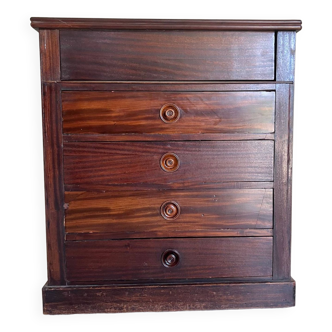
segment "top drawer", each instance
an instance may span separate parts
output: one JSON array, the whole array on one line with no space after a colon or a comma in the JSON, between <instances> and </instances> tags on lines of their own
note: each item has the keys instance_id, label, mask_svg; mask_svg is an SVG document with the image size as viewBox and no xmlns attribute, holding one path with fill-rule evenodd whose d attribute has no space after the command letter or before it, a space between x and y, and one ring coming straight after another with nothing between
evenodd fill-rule
<instances>
[{"instance_id":1,"label":"top drawer","mask_svg":"<svg viewBox=\"0 0 332 332\"><path fill-rule=\"evenodd\" d=\"M220 80L274 80L274 74L275 36L274 32L211 31L113 31L61 30L60 35L61 65L61 80L123 81L151 81Z\"/></svg>"}]
</instances>

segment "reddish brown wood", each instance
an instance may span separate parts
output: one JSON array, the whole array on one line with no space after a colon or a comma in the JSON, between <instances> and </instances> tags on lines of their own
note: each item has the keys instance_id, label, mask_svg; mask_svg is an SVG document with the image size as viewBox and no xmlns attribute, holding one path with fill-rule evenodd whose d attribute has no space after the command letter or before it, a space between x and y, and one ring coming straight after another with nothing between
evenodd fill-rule
<instances>
[{"instance_id":1,"label":"reddish brown wood","mask_svg":"<svg viewBox=\"0 0 332 332\"><path fill-rule=\"evenodd\" d=\"M40 49L40 66L42 86L42 100L43 134L44 166L45 200L46 236L47 242L47 263L48 285L65 285L64 241L64 214L63 203L64 199L63 178L62 130L62 117L61 112L60 89L59 84L53 83L60 80L59 30L43 30L41 29L39 33Z\"/></svg>"},{"instance_id":2,"label":"reddish brown wood","mask_svg":"<svg viewBox=\"0 0 332 332\"><path fill-rule=\"evenodd\" d=\"M273 175L274 141L241 141L237 142L172 142L166 143L160 142L84 143L64 143L64 163L65 185L79 185L144 184L148 184L171 188L178 183L184 187L188 184L198 184L234 181L273 181ZM174 153L179 157L180 165L178 170L170 173L163 171L160 165L160 160L165 153Z\"/></svg>"},{"instance_id":3,"label":"reddish brown wood","mask_svg":"<svg viewBox=\"0 0 332 332\"><path fill-rule=\"evenodd\" d=\"M294 305L295 282L290 278L290 268L293 96L295 32L301 29L301 21L120 20L32 18L31 25L40 31L41 74L42 78L45 170L46 217L49 280L43 291L45 313L107 312L262 307L281 307Z\"/></svg>"},{"instance_id":4,"label":"reddish brown wood","mask_svg":"<svg viewBox=\"0 0 332 332\"><path fill-rule=\"evenodd\" d=\"M163 265L167 268L172 268L176 266L180 263L180 255L177 251L172 249L169 249L163 252L161 260Z\"/></svg>"},{"instance_id":5,"label":"reddish brown wood","mask_svg":"<svg viewBox=\"0 0 332 332\"><path fill-rule=\"evenodd\" d=\"M290 252L291 230L290 212L291 204L291 193L289 190L289 166L290 168L289 149L290 142L289 129L290 121L289 119L291 111L290 106L290 85L277 85L276 96L276 125L275 154L275 166L274 175L275 179L274 202L274 245L273 276L274 279L286 279L290 278Z\"/></svg>"},{"instance_id":6,"label":"reddish brown wood","mask_svg":"<svg viewBox=\"0 0 332 332\"><path fill-rule=\"evenodd\" d=\"M160 159L160 166L162 169L164 171L168 173L172 173L178 170L180 166L180 160L178 156L176 154L172 153L165 153Z\"/></svg>"},{"instance_id":7,"label":"reddish brown wood","mask_svg":"<svg viewBox=\"0 0 332 332\"><path fill-rule=\"evenodd\" d=\"M212 238L172 239L119 240L107 241L66 242L67 281L73 283L83 281L88 284L108 280L164 280L205 278L268 277L272 276L272 238L265 237L245 238L239 237L235 238ZM162 256L166 250L176 250L179 255L179 261L176 266L168 268L163 265Z\"/></svg>"},{"instance_id":8,"label":"reddish brown wood","mask_svg":"<svg viewBox=\"0 0 332 332\"><path fill-rule=\"evenodd\" d=\"M147 234L138 232L132 233L123 233L119 232L115 233L114 232L108 233L99 233L95 232L90 234L84 233L68 233L65 238L70 241L85 240L97 240L114 239L147 238L147 236L150 238L167 238L198 237L202 236L209 237L269 237L273 236L273 229L257 229L259 228L243 229L239 228L235 229L231 228L225 229L219 229L215 231L203 230L205 231L197 230L192 230L164 231L151 231Z\"/></svg>"},{"instance_id":9,"label":"reddish brown wood","mask_svg":"<svg viewBox=\"0 0 332 332\"><path fill-rule=\"evenodd\" d=\"M60 314L93 313L101 312L105 313L151 311L207 310L245 308L278 308L295 306L295 282L291 280L282 282L251 282L223 283L190 284L170 285L158 285L102 286L87 286L53 287L45 285L43 289L44 314Z\"/></svg>"},{"instance_id":10,"label":"reddish brown wood","mask_svg":"<svg viewBox=\"0 0 332 332\"><path fill-rule=\"evenodd\" d=\"M62 92L63 126L64 134L119 134L132 133L170 134L179 133L183 134L214 133L274 133L274 125L275 92L202 92L198 94L194 92L188 93L154 92L126 92L118 91L114 92L98 91L87 92L77 91ZM167 120L166 115L167 109L173 118Z\"/></svg>"},{"instance_id":11,"label":"reddish brown wood","mask_svg":"<svg viewBox=\"0 0 332 332\"><path fill-rule=\"evenodd\" d=\"M300 20L200 20L184 19L180 20L168 19L161 20L149 19L112 19L80 18L59 18L31 17L31 26L36 29L46 28L51 29L100 29L133 30L192 30L211 30L215 31L220 30L261 31L292 30L298 31L302 28Z\"/></svg>"},{"instance_id":12,"label":"reddish brown wood","mask_svg":"<svg viewBox=\"0 0 332 332\"><path fill-rule=\"evenodd\" d=\"M114 184L110 185L106 184L92 184L70 185L65 185L65 190L74 192L81 191L91 191L102 192L114 190L114 191L141 190L161 190L160 185L156 184L144 183L140 183L136 184L126 184L125 186L122 184ZM217 189L270 189L274 188L274 182L237 182L232 181L228 182L221 182L217 184ZM216 189L216 183L186 183L185 185L181 183L173 183L171 184L164 184L163 189L167 190L171 188L174 189Z\"/></svg>"},{"instance_id":13,"label":"reddish brown wood","mask_svg":"<svg viewBox=\"0 0 332 332\"><path fill-rule=\"evenodd\" d=\"M64 142L113 142L144 141L151 141L155 142L162 141L229 141L262 140L274 140L275 134L226 134L222 133L202 134L183 134L179 133L177 134L83 134L85 135L77 134L64 134L63 137Z\"/></svg>"},{"instance_id":14,"label":"reddish brown wood","mask_svg":"<svg viewBox=\"0 0 332 332\"><path fill-rule=\"evenodd\" d=\"M103 80L136 81L147 80L151 81L204 80L273 80L275 68L274 63L275 47L274 49L275 36L274 32L208 31L119 31L72 30L66 29L60 31L61 53L61 80Z\"/></svg>"},{"instance_id":15,"label":"reddish brown wood","mask_svg":"<svg viewBox=\"0 0 332 332\"><path fill-rule=\"evenodd\" d=\"M164 123L168 124L172 124L178 121L181 115L181 109L176 105L171 103L167 103L162 106L160 110L160 118Z\"/></svg>"},{"instance_id":16,"label":"reddish brown wood","mask_svg":"<svg viewBox=\"0 0 332 332\"><path fill-rule=\"evenodd\" d=\"M122 286L84 286L56 287L44 286L43 291L44 314L60 314L93 313L101 312L105 313L151 311L207 310L245 308L262 308L289 307L295 305L295 282L292 280L283 282L252 282L222 283L175 285L153 285L144 286L140 285Z\"/></svg>"},{"instance_id":17,"label":"reddish brown wood","mask_svg":"<svg viewBox=\"0 0 332 332\"><path fill-rule=\"evenodd\" d=\"M60 93L58 86L53 83L46 83L42 84L43 102L42 106L43 122L44 163L45 191L46 232L47 240L48 285L57 285L64 284L65 278L64 253L64 216L63 203L64 199L63 182L63 165L61 123L61 112L59 103Z\"/></svg>"},{"instance_id":18,"label":"reddish brown wood","mask_svg":"<svg viewBox=\"0 0 332 332\"><path fill-rule=\"evenodd\" d=\"M99 238L137 238L159 237L167 237L180 234L184 236L204 236L206 232L215 234L222 233L224 229L235 228L243 229L252 228L272 228L272 202L273 194L271 189L213 189L215 190L171 191L130 191L98 193L84 192L67 192L65 197L66 207L66 227L67 239L78 238L82 239ZM162 204L169 202L179 207L171 208L175 215L171 217L172 213L168 214L166 220L162 216L165 212ZM169 205L165 204L164 208Z\"/></svg>"},{"instance_id":19,"label":"reddish brown wood","mask_svg":"<svg viewBox=\"0 0 332 332\"><path fill-rule=\"evenodd\" d=\"M179 205L176 201L166 201L161 205L160 210L160 215L166 220L173 221L179 217L181 212L181 209Z\"/></svg>"},{"instance_id":20,"label":"reddish brown wood","mask_svg":"<svg viewBox=\"0 0 332 332\"><path fill-rule=\"evenodd\" d=\"M40 45L40 58L41 78L42 82L51 82L60 80L60 57L59 34L59 30L43 30L43 29L39 31Z\"/></svg>"},{"instance_id":21,"label":"reddish brown wood","mask_svg":"<svg viewBox=\"0 0 332 332\"><path fill-rule=\"evenodd\" d=\"M82 81L62 81L60 84L62 91L70 91L74 90L81 91L149 91L176 92L189 92L236 91L274 91L276 82L256 81L250 81L243 83L236 81L231 82L209 81L168 81L170 82L164 81L160 82L142 81L139 82L135 81L107 82L97 81L98 82Z\"/></svg>"}]
</instances>

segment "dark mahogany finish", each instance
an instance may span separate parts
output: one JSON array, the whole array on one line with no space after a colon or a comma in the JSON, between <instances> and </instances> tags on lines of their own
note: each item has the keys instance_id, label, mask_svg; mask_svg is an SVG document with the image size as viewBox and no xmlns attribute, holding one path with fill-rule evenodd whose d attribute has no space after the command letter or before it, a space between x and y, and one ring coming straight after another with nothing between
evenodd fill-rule
<instances>
[{"instance_id":1,"label":"dark mahogany finish","mask_svg":"<svg viewBox=\"0 0 332 332\"><path fill-rule=\"evenodd\" d=\"M105 312L192 310L238 308L285 307L295 305L295 283L290 274L293 112L295 49L296 32L301 29L301 21L199 20L131 20L32 18L31 25L40 33L40 48L42 91L48 281L43 290L44 312L48 314Z\"/></svg>"},{"instance_id":2,"label":"dark mahogany finish","mask_svg":"<svg viewBox=\"0 0 332 332\"><path fill-rule=\"evenodd\" d=\"M179 217L181 209L178 203L174 201L167 201L163 203L160 208L160 213L163 218L167 220L172 220L172 221Z\"/></svg>"},{"instance_id":3,"label":"dark mahogany finish","mask_svg":"<svg viewBox=\"0 0 332 332\"><path fill-rule=\"evenodd\" d=\"M241 133L248 133L257 134L274 132L275 97L275 93L258 91L246 92L202 92L198 93L150 92L94 91L88 92L84 91L67 91L62 93L63 125L64 134L116 134L133 133L170 134Z\"/></svg>"},{"instance_id":4,"label":"dark mahogany finish","mask_svg":"<svg viewBox=\"0 0 332 332\"><path fill-rule=\"evenodd\" d=\"M161 257L162 263L165 267L170 268L174 267L178 265L180 261L180 256L178 252L176 250L168 249L162 255L162 259Z\"/></svg>"},{"instance_id":5,"label":"dark mahogany finish","mask_svg":"<svg viewBox=\"0 0 332 332\"><path fill-rule=\"evenodd\" d=\"M43 289L44 313L48 314L105 313L147 311L169 311L192 310L205 310L251 308L279 308L295 306L294 295L295 284L294 280L279 282L254 282L238 282L234 283L222 282L179 284L113 286L84 286L54 287L46 285Z\"/></svg>"},{"instance_id":6,"label":"dark mahogany finish","mask_svg":"<svg viewBox=\"0 0 332 332\"><path fill-rule=\"evenodd\" d=\"M171 124L177 122L179 119L181 115L181 110L177 105L170 103L166 103L168 104L163 105L160 110L160 116L161 120L167 124Z\"/></svg>"},{"instance_id":7,"label":"dark mahogany finish","mask_svg":"<svg viewBox=\"0 0 332 332\"><path fill-rule=\"evenodd\" d=\"M273 181L274 141L268 141L204 142L190 142L132 142L110 143L64 143L64 167L65 185L88 185L93 189L95 185L145 184L153 187L158 186L162 188L174 188L193 184L226 182L233 181Z\"/></svg>"},{"instance_id":8,"label":"dark mahogany finish","mask_svg":"<svg viewBox=\"0 0 332 332\"><path fill-rule=\"evenodd\" d=\"M250 31L298 31L302 28L300 20L193 20L187 19L183 20L165 19L106 19L82 18L49 18L31 17L31 26L36 29L94 29L137 30L200 30L227 31L231 30Z\"/></svg>"},{"instance_id":9,"label":"dark mahogany finish","mask_svg":"<svg viewBox=\"0 0 332 332\"><path fill-rule=\"evenodd\" d=\"M215 189L204 190L135 191L109 192L104 193L96 192L66 193L66 229L67 239L124 238L172 237L185 236L204 236L212 233L221 234L228 229L261 229L272 228L272 218L273 212L272 207L273 191L269 189Z\"/></svg>"},{"instance_id":10,"label":"dark mahogany finish","mask_svg":"<svg viewBox=\"0 0 332 332\"><path fill-rule=\"evenodd\" d=\"M63 182L64 184L63 173L63 158L62 147L61 124L61 115L59 106L57 101L59 96L59 90L57 85L50 83L44 83L42 86L43 100L43 127L44 149L45 204L46 220L47 248L48 272L48 280L50 285L59 285L64 283L65 278L64 255L64 231L63 227L64 213L63 205L64 197Z\"/></svg>"},{"instance_id":11,"label":"dark mahogany finish","mask_svg":"<svg viewBox=\"0 0 332 332\"><path fill-rule=\"evenodd\" d=\"M259 277L272 278L272 237L266 237L262 238L238 237L233 238L152 239L136 240L90 241L82 242L78 241L66 242L67 279L70 283L81 282L92 284L109 280L158 280L216 278L236 278ZM168 250L178 252L178 257L165 257L164 252ZM166 258L170 260L168 268L164 266Z\"/></svg>"},{"instance_id":12,"label":"dark mahogany finish","mask_svg":"<svg viewBox=\"0 0 332 332\"><path fill-rule=\"evenodd\" d=\"M180 160L178 156L174 153L165 153L160 159L160 165L161 169L168 173L172 173L178 170L180 166Z\"/></svg>"},{"instance_id":13,"label":"dark mahogany finish","mask_svg":"<svg viewBox=\"0 0 332 332\"><path fill-rule=\"evenodd\" d=\"M61 53L61 80L120 81L133 81L152 80L156 81L201 80L274 80L275 41L273 32L209 31L95 31L69 30L65 29L60 31Z\"/></svg>"}]
</instances>

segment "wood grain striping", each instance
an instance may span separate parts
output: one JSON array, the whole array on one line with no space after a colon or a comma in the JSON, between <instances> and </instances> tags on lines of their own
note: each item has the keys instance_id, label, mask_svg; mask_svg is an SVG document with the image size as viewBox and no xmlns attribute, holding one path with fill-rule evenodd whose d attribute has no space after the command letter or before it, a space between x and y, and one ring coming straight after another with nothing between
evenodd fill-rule
<instances>
[{"instance_id":1,"label":"wood grain striping","mask_svg":"<svg viewBox=\"0 0 332 332\"><path fill-rule=\"evenodd\" d=\"M274 32L208 31L97 31L64 29L60 31L61 51L61 76L62 80L139 81L143 80L156 81L199 80L274 80L274 48L275 36Z\"/></svg>"},{"instance_id":2,"label":"wood grain striping","mask_svg":"<svg viewBox=\"0 0 332 332\"><path fill-rule=\"evenodd\" d=\"M296 33L291 31L277 31L277 43L276 66L276 80L294 82L295 60L295 53Z\"/></svg>"},{"instance_id":3,"label":"wood grain striping","mask_svg":"<svg viewBox=\"0 0 332 332\"><path fill-rule=\"evenodd\" d=\"M274 133L274 118L275 92L193 92L189 93L161 92L126 92L114 91L110 92L102 91L66 91L62 93L63 129L64 134L178 134L231 133ZM176 105L179 110L179 120L173 123L164 123L160 116L160 110L163 105Z\"/></svg>"},{"instance_id":4,"label":"wood grain striping","mask_svg":"<svg viewBox=\"0 0 332 332\"><path fill-rule=\"evenodd\" d=\"M63 175L63 158L62 145L61 122L61 112L59 99L60 93L59 87L54 83L44 83L42 86L43 100L42 106L43 124L43 140L44 162L45 201L46 225L48 282L51 285L57 285L64 284L65 280L64 247L64 213L63 204L64 200Z\"/></svg>"},{"instance_id":5,"label":"wood grain striping","mask_svg":"<svg viewBox=\"0 0 332 332\"><path fill-rule=\"evenodd\" d=\"M94 232L89 234L87 233L67 233L65 239L68 241L97 240L108 240L115 239L119 240L124 239L129 239L133 238L138 239L144 239L149 238L153 239L160 238L181 238L185 237L192 238L205 236L203 237L269 237L273 236L273 229L261 228L228 228L226 229L218 229L213 231L207 230L194 230L156 231L143 232L135 231L134 233L122 232L118 232L116 233L112 232L106 233L108 232L100 233Z\"/></svg>"},{"instance_id":6,"label":"wood grain striping","mask_svg":"<svg viewBox=\"0 0 332 332\"><path fill-rule=\"evenodd\" d=\"M177 92L206 92L239 91L275 91L275 83L282 83L284 82L266 81L247 81L243 82L235 81L228 81L226 82L218 81L141 81L62 81L60 84L62 91L143 91Z\"/></svg>"},{"instance_id":7,"label":"wood grain striping","mask_svg":"<svg viewBox=\"0 0 332 332\"><path fill-rule=\"evenodd\" d=\"M65 185L65 189L67 192L88 191L102 192L109 191L125 191L130 190L134 191L139 190L160 190L183 189L189 190L204 189L216 189L216 183L200 183L174 183L164 184L161 189L159 184L144 183L128 184L124 186L120 183L121 184L83 184L75 185L69 184ZM274 181L266 182L261 181L259 182L237 182L231 181L229 182L219 182L217 185L218 189L274 189Z\"/></svg>"},{"instance_id":8,"label":"wood grain striping","mask_svg":"<svg viewBox=\"0 0 332 332\"><path fill-rule=\"evenodd\" d=\"M76 194L68 191L65 196L66 207L65 218L66 235L68 240L70 234L77 233L81 239L100 238L119 238L152 237L156 234L162 237L180 233L184 236L188 235L203 236L207 232L218 234L218 231L229 228L235 229L258 228L272 228L273 215L272 206L273 193L271 189L254 189L240 190L216 189L215 190L175 191L132 191L97 193L99 192L80 192ZM161 205L168 201L174 201L179 205L180 213L175 220L165 220L161 214Z\"/></svg>"},{"instance_id":9,"label":"wood grain striping","mask_svg":"<svg viewBox=\"0 0 332 332\"><path fill-rule=\"evenodd\" d=\"M225 30L256 31L272 31L281 30L285 31L292 30L298 31L302 28L300 20L225 20L169 19L129 19L85 18L67 18L31 17L31 26L37 30L42 28L51 29L105 29L128 30L206 30L221 31Z\"/></svg>"},{"instance_id":10,"label":"wood grain striping","mask_svg":"<svg viewBox=\"0 0 332 332\"><path fill-rule=\"evenodd\" d=\"M67 278L69 282L78 282L95 283L106 280L161 280L207 278L267 277L272 275L272 238L243 238L218 238L164 239L126 240L70 242L66 241L66 252ZM173 267L165 267L162 263L162 255L167 249L177 250L179 257L179 264Z\"/></svg>"},{"instance_id":11,"label":"wood grain striping","mask_svg":"<svg viewBox=\"0 0 332 332\"><path fill-rule=\"evenodd\" d=\"M158 285L102 286L84 286L52 287L45 285L43 289L44 314L106 313L127 312L162 311L197 310L207 310L245 308L275 308L290 307L295 305L295 284L294 279L282 282L253 282L186 284L168 285L170 284Z\"/></svg>"},{"instance_id":12,"label":"wood grain striping","mask_svg":"<svg viewBox=\"0 0 332 332\"><path fill-rule=\"evenodd\" d=\"M39 32L40 54L41 82L56 82L60 81L60 55L59 34L59 30L47 30L41 29Z\"/></svg>"},{"instance_id":13,"label":"wood grain striping","mask_svg":"<svg viewBox=\"0 0 332 332\"><path fill-rule=\"evenodd\" d=\"M64 143L64 172L66 185L107 185L146 184L162 188L175 186L179 184L186 185L224 182L233 181L273 181L273 167L274 141L227 141L223 142L133 142L111 143ZM172 173L167 173L160 168L160 160L163 155L168 152L176 154L181 162L178 170Z\"/></svg>"},{"instance_id":14,"label":"wood grain striping","mask_svg":"<svg viewBox=\"0 0 332 332\"><path fill-rule=\"evenodd\" d=\"M291 142L289 141L291 137L289 131L291 107L290 100L290 85L277 85L276 102L276 129L275 152L275 168L274 173L275 179L274 202L274 248L273 271L273 278L279 280L290 278L290 252L291 230L290 210L291 204L291 196L289 178L290 163L289 147Z\"/></svg>"}]
</instances>

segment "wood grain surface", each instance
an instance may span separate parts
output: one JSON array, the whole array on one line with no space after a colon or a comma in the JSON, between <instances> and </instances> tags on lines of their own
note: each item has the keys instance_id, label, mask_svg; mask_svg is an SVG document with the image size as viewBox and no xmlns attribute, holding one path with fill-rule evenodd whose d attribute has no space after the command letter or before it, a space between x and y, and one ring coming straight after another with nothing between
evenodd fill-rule
<instances>
[{"instance_id":1,"label":"wood grain surface","mask_svg":"<svg viewBox=\"0 0 332 332\"><path fill-rule=\"evenodd\" d=\"M43 29L39 31L40 56L41 82L56 82L60 81L60 55L59 34L59 30L45 30Z\"/></svg>"},{"instance_id":2,"label":"wood grain surface","mask_svg":"<svg viewBox=\"0 0 332 332\"><path fill-rule=\"evenodd\" d=\"M219 283L162 285L99 286L78 286L60 287L44 286L43 291L44 314L105 313L128 312L157 311L202 310L251 308L275 308L290 307L295 305L295 280L280 282L253 282Z\"/></svg>"},{"instance_id":3,"label":"wood grain surface","mask_svg":"<svg viewBox=\"0 0 332 332\"><path fill-rule=\"evenodd\" d=\"M175 239L120 240L104 241L66 241L66 250L67 279L70 283L83 281L87 283L109 280L159 280L207 278L268 277L272 275L272 237L266 237L260 238L239 237L235 238L197 238L187 239L183 238ZM173 267L165 267L162 262L162 255L167 250L177 251L179 258L178 264Z\"/></svg>"},{"instance_id":4,"label":"wood grain surface","mask_svg":"<svg viewBox=\"0 0 332 332\"><path fill-rule=\"evenodd\" d=\"M291 207L291 181L290 177L292 156L291 154L292 136L290 125L292 122L293 110L290 108L294 105L290 102L291 90L291 85L277 85L277 95L276 106L278 111L276 117L276 123L277 135L275 141L275 169L274 174L275 178L274 205L274 246L273 275L275 279L280 280L290 278L291 237L291 215L290 211Z\"/></svg>"},{"instance_id":5,"label":"wood grain surface","mask_svg":"<svg viewBox=\"0 0 332 332\"><path fill-rule=\"evenodd\" d=\"M106 29L129 30L207 30L220 31L224 30L257 31L273 31L280 30L284 31L293 30L297 31L301 30L302 21L298 20L219 20L175 19L118 19L96 18L61 18L39 17L31 17L31 26L36 29Z\"/></svg>"},{"instance_id":6,"label":"wood grain surface","mask_svg":"<svg viewBox=\"0 0 332 332\"><path fill-rule=\"evenodd\" d=\"M85 185L138 184L144 183L163 188L171 187L177 184L186 185L224 182L231 181L273 181L273 167L274 141L269 141L196 142L139 142L105 143L64 143L64 165L65 185ZM161 169L160 160L165 153L174 153L178 156L180 163L179 169L171 173L166 172Z\"/></svg>"},{"instance_id":7,"label":"wood grain surface","mask_svg":"<svg viewBox=\"0 0 332 332\"><path fill-rule=\"evenodd\" d=\"M295 51L296 37L296 33L292 31L278 31L277 34L276 65L276 81L285 81L294 82L295 62Z\"/></svg>"},{"instance_id":8,"label":"wood grain surface","mask_svg":"<svg viewBox=\"0 0 332 332\"><path fill-rule=\"evenodd\" d=\"M66 208L65 217L66 239L77 238L84 239L97 238L147 238L152 237L178 236L179 232L183 236L203 236L212 232L216 234L224 229L235 228L243 229L250 228L273 228L273 210L272 205L273 193L272 189L256 189L238 190L216 189L214 190L198 190L186 191L182 190L156 191L152 190L148 191L98 192L67 192L65 196ZM179 205L179 215L174 219L165 220L161 214L161 207L164 202L174 202Z\"/></svg>"},{"instance_id":9,"label":"wood grain surface","mask_svg":"<svg viewBox=\"0 0 332 332\"><path fill-rule=\"evenodd\" d=\"M48 282L51 285L59 285L65 283L64 248L64 213L63 202L64 204L63 171L62 136L61 129L61 112L59 99L60 93L59 87L54 83L44 83L42 86L43 100L42 106L43 126L43 141L44 163L45 201L46 225Z\"/></svg>"},{"instance_id":10,"label":"wood grain surface","mask_svg":"<svg viewBox=\"0 0 332 332\"><path fill-rule=\"evenodd\" d=\"M65 190L73 192L94 191L98 192L115 191L126 191L130 190L134 191L139 190L156 190L183 189L189 190L204 189L216 189L216 183L198 183L200 182L192 183L176 183L175 182L168 184L164 184L162 188L159 184L140 183L126 184L124 185L120 183L118 184L74 184L65 184ZM271 181L267 182L258 181L260 182L241 182L232 181L228 182L221 182L217 183L218 189L274 189L274 182Z\"/></svg>"},{"instance_id":11,"label":"wood grain surface","mask_svg":"<svg viewBox=\"0 0 332 332\"><path fill-rule=\"evenodd\" d=\"M275 36L274 32L209 31L96 31L64 29L60 31L61 53L61 80L95 80L116 81L131 80L135 81L146 80L160 81L158 80L273 80L275 64Z\"/></svg>"},{"instance_id":12,"label":"wood grain surface","mask_svg":"<svg viewBox=\"0 0 332 332\"><path fill-rule=\"evenodd\" d=\"M235 134L227 133L214 133L184 134L178 133L176 134L82 134L64 134L63 137L64 142L115 142L148 141L155 142L162 141L166 142L175 141L237 141L260 140L274 140L275 136L275 133L265 134L252 134L244 133L240 134L236 133Z\"/></svg>"},{"instance_id":13,"label":"wood grain surface","mask_svg":"<svg viewBox=\"0 0 332 332\"><path fill-rule=\"evenodd\" d=\"M31 26L39 30L41 64L48 283L43 289L44 312L48 314L106 312L152 311L276 307L286 307L295 305L295 283L290 276L293 113L295 53L295 35L301 28L301 20L157 20L31 18Z\"/></svg>"},{"instance_id":14,"label":"wood grain surface","mask_svg":"<svg viewBox=\"0 0 332 332\"><path fill-rule=\"evenodd\" d=\"M216 133L274 133L274 118L275 92L199 92L183 93L161 92L83 91L64 91L62 95L63 129L64 134L112 134L139 133L168 134L179 133L183 134ZM179 119L175 122L166 123L161 119L160 110L165 105L175 105L179 110Z\"/></svg>"},{"instance_id":15,"label":"wood grain surface","mask_svg":"<svg viewBox=\"0 0 332 332\"><path fill-rule=\"evenodd\" d=\"M133 92L142 91L176 92L207 92L250 91L274 91L276 83L275 81L247 81L243 82L239 81L226 81L228 82L220 81L61 81L59 84L62 91L135 91Z\"/></svg>"}]
</instances>

